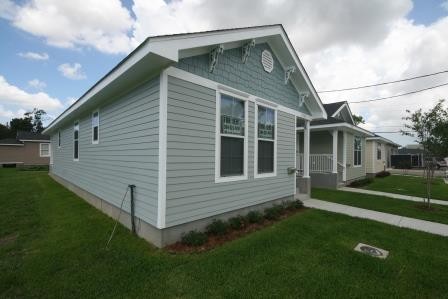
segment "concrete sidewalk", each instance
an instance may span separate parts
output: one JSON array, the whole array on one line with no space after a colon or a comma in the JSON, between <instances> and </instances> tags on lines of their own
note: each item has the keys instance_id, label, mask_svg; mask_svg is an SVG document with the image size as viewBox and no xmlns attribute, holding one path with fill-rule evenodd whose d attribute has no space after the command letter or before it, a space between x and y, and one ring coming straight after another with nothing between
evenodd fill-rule
<instances>
[{"instance_id":1,"label":"concrete sidewalk","mask_svg":"<svg viewBox=\"0 0 448 299\"><path fill-rule=\"evenodd\" d=\"M383 196L392 198L405 200L417 202L423 202L425 198L404 195L385 192L361 189L357 188L345 187L340 187L342 188L338 188L338 190L350 192L367 194L372 195ZM439 200L435 199L431 199L431 203L435 204L448 206L448 201Z\"/></svg>"},{"instance_id":2,"label":"concrete sidewalk","mask_svg":"<svg viewBox=\"0 0 448 299\"><path fill-rule=\"evenodd\" d=\"M372 220L392 225L416 230L448 237L448 225L427 221L407 217L359 208L315 199L303 200L304 206L347 215L360 218Z\"/></svg>"}]
</instances>

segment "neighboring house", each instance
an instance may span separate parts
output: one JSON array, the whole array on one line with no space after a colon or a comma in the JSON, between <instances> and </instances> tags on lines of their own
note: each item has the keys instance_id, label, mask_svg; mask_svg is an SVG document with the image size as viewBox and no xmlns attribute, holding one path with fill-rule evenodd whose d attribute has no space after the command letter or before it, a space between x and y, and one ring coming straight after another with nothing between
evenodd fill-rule
<instances>
[{"instance_id":1,"label":"neighboring house","mask_svg":"<svg viewBox=\"0 0 448 299\"><path fill-rule=\"evenodd\" d=\"M423 147L419 144L410 144L398 149L396 153L391 156L391 167L398 168L398 169L403 168L409 168L414 167L419 168L424 167L425 156Z\"/></svg>"},{"instance_id":2,"label":"neighboring house","mask_svg":"<svg viewBox=\"0 0 448 299\"><path fill-rule=\"evenodd\" d=\"M297 153L298 157L297 162L297 166L299 173L303 173L304 166L307 162L304 153L309 150L309 165L312 187L325 187L336 188L340 185L345 185L353 181L366 177L366 137L372 137L374 134L355 125L350 108L347 102L343 101L324 105L328 118L324 120L311 121L310 149L308 149L301 142L305 127L302 121L298 121L297 128Z\"/></svg>"},{"instance_id":3,"label":"neighboring house","mask_svg":"<svg viewBox=\"0 0 448 299\"><path fill-rule=\"evenodd\" d=\"M226 218L255 209L260 209L279 201L308 197L310 192L310 179L307 175L296 179L295 170L296 123L298 119L309 124L311 120L327 118L325 110L282 26L274 25L246 28L152 37L145 41L48 126L44 132L51 135L53 161L49 173L57 180L109 215L116 217L129 184L135 185L135 218L137 234L160 247L178 241L182 233L195 229L202 229L215 218ZM124 204L121 222L129 228L131 209L128 196Z\"/></svg>"},{"instance_id":4,"label":"neighboring house","mask_svg":"<svg viewBox=\"0 0 448 299\"><path fill-rule=\"evenodd\" d=\"M50 139L48 135L44 135L28 132L18 131L16 137L17 138L3 139L0 140L0 165L4 167L9 166L23 167L32 166L40 166L49 165L50 161Z\"/></svg>"},{"instance_id":5,"label":"neighboring house","mask_svg":"<svg viewBox=\"0 0 448 299\"><path fill-rule=\"evenodd\" d=\"M379 172L383 171L391 167L391 156L397 154L400 145L395 143L392 141L379 135L375 134L375 136L366 138L366 167L367 176L375 176Z\"/></svg>"}]
</instances>

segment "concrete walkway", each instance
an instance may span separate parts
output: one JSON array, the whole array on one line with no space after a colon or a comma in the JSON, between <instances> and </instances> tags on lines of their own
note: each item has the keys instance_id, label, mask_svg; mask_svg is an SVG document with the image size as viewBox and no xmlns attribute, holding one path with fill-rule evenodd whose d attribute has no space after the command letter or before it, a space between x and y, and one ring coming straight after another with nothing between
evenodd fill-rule
<instances>
[{"instance_id":1,"label":"concrete walkway","mask_svg":"<svg viewBox=\"0 0 448 299\"><path fill-rule=\"evenodd\" d=\"M367 194L372 195L383 196L392 198L405 200L417 202L422 202L426 199L419 197L411 196L384 192L369 190L356 188L346 187L340 187L342 188L338 188L338 190L357 193ZM448 206L448 201L438 200L435 199L431 199L431 203L434 204L443 205Z\"/></svg>"},{"instance_id":2,"label":"concrete walkway","mask_svg":"<svg viewBox=\"0 0 448 299\"><path fill-rule=\"evenodd\" d=\"M392 225L416 230L448 237L448 225L427 221L391 214L364 209L320 200L314 199L303 200L304 206L347 215L360 218L368 219Z\"/></svg>"}]
</instances>

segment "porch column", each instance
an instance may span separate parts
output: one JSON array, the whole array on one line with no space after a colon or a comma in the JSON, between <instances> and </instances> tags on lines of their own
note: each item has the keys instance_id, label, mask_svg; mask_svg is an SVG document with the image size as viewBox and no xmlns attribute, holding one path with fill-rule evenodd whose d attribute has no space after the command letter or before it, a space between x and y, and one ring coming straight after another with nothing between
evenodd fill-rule
<instances>
[{"instance_id":1,"label":"porch column","mask_svg":"<svg viewBox=\"0 0 448 299\"><path fill-rule=\"evenodd\" d=\"M346 181L347 171L346 167L347 165L347 138L346 131L343 131L343 154L342 152L343 160L343 179L344 183Z\"/></svg>"},{"instance_id":2,"label":"porch column","mask_svg":"<svg viewBox=\"0 0 448 299\"><path fill-rule=\"evenodd\" d=\"M337 165L338 147L338 130L336 129L334 129L332 133L333 140L332 145L332 153L333 157L332 164L332 171L333 173L337 173Z\"/></svg>"},{"instance_id":3,"label":"porch column","mask_svg":"<svg viewBox=\"0 0 448 299\"><path fill-rule=\"evenodd\" d=\"M310 122L309 120L305 120L304 131L304 145L303 143L304 149L304 153L303 172L303 177L305 178L309 178L310 176L309 168L310 150Z\"/></svg>"}]
</instances>

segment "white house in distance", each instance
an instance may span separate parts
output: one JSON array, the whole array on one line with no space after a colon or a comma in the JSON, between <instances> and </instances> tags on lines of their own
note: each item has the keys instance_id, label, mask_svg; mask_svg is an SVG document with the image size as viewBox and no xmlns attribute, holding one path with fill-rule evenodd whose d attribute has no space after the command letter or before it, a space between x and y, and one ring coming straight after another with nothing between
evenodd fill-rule
<instances>
[{"instance_id":1,"label":"white house in distance","mask_svg":"<svg viewBox=\"0 0 448 299\"><path fill-rule=\"evenodd\" d=\"M195 229L203 229L213 218L226 218L255 209L261 209L275 202L310 196L309 163L309 122L327 117L325 110L282 26L273 25L246 28L152 37L147 39L47 127L44 133L51 135L52 164L50 168L51 176L109 215L116 217L126 190L132 189L133 206L127 196L123 208L125 216L121 218L121 222L155 245L161 247L179 240L182 233ZM296 179L296 121L306 124L301 143L305 145L303 176Z\"/></svg>"},{"instance_id":2,"label":"white house in distance","mask_svg":"<svg viewBox=\"0 0 448 299\"><path fill-rule=\"evenodd\" d=\"M391 155L397 154L400 145L388 139L378 135L374 134L375 136L366 138L366 170L367 176L375 176L379 172L387 170L385 169L391 167Z\"/></svg>"}]
</instances>

